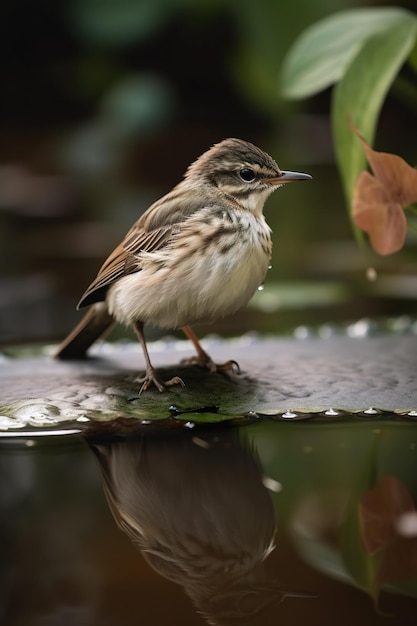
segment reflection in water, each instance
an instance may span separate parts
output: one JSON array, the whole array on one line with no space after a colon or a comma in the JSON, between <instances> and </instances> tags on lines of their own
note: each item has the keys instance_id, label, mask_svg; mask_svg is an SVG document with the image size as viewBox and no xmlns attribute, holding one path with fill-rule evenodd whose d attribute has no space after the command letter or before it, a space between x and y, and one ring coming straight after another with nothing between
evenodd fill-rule
<instances>
[{"instance_id":1,"label":"reflection in water","mask_svg":"<svg viewBox=\"0 0 417 626\"><path fill-rule=\"evenodd\" d=\"M417 579L417 516L413 498L406 486L397 476L387 475L381 477L375 485L361 496L358 509L359 526L362 543L365 551L374 562L370 584L371 595L376 599L383 584Z\"/></svg>"},{"instance_id":2,"label":"reflection in water","mask_svg":"<svg viewBox=\"0 0 417 626\"><path fill-rule=\"evenodd\" d=\"M247 443L240 440L237 429L211 430L197 433L180 433L177 439L170 433L169 439L162 436L144 437L135 440L90 444L100 464L105 493L115 520L154 569L164 577L182 585L198 610L210 624L248 624L265 609L282 601L286 597L307 595L281 591L277 582L268 575L264 561L274 548L275 518L271 498L264 484L261 466L255 452Z\"/></svg>"}]
</instances>

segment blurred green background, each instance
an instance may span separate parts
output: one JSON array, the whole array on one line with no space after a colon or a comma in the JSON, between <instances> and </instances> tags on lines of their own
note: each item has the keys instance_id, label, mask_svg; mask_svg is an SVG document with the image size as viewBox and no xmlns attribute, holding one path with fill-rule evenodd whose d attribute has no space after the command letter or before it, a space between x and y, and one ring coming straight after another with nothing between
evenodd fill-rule
<instances>
[{"instance_id":1,"label":"blurred green background","mask_svg":"<svg viewBox=\"0 0 417 626\"><path fill-rule=\"evenodd\" d=\"M232 135L250 140L269 152L282 168L310 172L314 181L278 191L267 204L266 217L274 231L273 267L265 287L246 311L199 331L234 335L253 330L284 333L297 326L349 321L361 317L415 315L417 292L415 235L401 253L385 259L359 249L354 241L334 160L329 121L330 90L304 102L285 102L279 94L279 76L283 60L294 39L310 24L337 11L360 6L389 6L389 2L350 2L346 0L322 0L318 2L267 0L72 0L62 1L2 0L0 11L1 96L0 101L0 342L5 343L59 340L80 317L74 306L103 261L138 216L154 201L179 181L188 164L215 142ZM398 153L410 163L416 164L415 115L394 87L385 104L378 126L376 148ZM379 279L370 283L365 275L368 267L376 268ZM414 0L396 4L414 10Z\"/></svg>"}]
</instances>

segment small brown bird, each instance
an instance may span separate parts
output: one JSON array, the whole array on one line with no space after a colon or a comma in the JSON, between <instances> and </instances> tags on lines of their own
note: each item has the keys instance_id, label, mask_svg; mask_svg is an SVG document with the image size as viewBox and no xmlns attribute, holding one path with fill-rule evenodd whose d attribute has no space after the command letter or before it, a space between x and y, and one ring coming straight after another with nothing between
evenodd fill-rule
<instances>
[{"instance_id":1,"label":"small brown bird","mask_svg":"<svg viewBox=\"0 0 417 626\"><path fill-rule=\"evenodd\" d=\"M240 139L230 138L215 145L190 165L183 180L167 194L150 206L132 227L120 245L111 253L82 297L77 308L93 305L78 325L59 347L56 356L61 359L82 358L93 342L104 334L116 322L133 327L142 346L146 363L146 374L141 380L140 393L154 384L161 392L169 385L184 384L178 376L163 382L151 364L143 331L144 324L148 323L166 329L181 328L197 349L197 356L192 360L212 372L240 370L233 360L217 366L201 346L190 326L198 322L209 322L234 312L246 304L263 281L270 262L272 245L270 229L263 215L263 206L269 195L282 184L312 178L307 174L280 170L272 158L254 145Z\"/></svg>"},{"instance_id":2,"label":"small brown bird","mask_svg":"<svg viewBox=\"0 0 417 626\"><path fill-rule=\"evenodd\" d=\"M161 576L182 586L201 616L210 624L220 626L246 626L277 622L276 607L288 598L313 598L313 594L284 589L271 572L266 561L275 548L275 540L282 541L282 528L277 529L272 498L264 483L265 475L258 455L251 441L235 429L199 429L199 437L187 430L165 433L159 432L157 437L148 432L141 437L118 440L100 437L94 443L94 425L87 440L98 461L105 494L112 514L118 526L141 552L145 560ZM270 621L272 611L275 618Z\"/></svg>"}]
</instances>

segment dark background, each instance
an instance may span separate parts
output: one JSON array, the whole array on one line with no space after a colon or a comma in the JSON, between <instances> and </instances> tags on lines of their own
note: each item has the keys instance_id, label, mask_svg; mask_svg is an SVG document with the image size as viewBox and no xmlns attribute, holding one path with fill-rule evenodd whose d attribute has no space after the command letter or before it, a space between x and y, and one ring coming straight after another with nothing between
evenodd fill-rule
<instances>
[{"instance_id":1,"label":"dark background","mask_svg":"<svg viewBox=\"0 0 417 626\"><path fill-rule=\"evenodd\" d=\"M74 307L104 259L143 210L178 182L189 163L213 143L232 135L260 144L283 168L311 172L315 181L278 191L267 204L266 216L274 231L273 268L264 291L255 300L255 306L216 325L214 330L223 334L238 334L250 330L287 332L299 324L320 324L327 321L347 321L361 317L413 315L416 309L415 238L411 237L405 252L384 259L358 249L351 231L333 155L329 124L330 90L304 102L284 102L279 95L279 73L285 55L294 39L306 26L336 11L358 6L383 6L382 2L349 2L345 0L304 1L252 0L86 0L56 1L3 0L0 10L0 342L58 341L80 317ZM388 98L379 121L376 147L403 155L410 163L416 163L415 115L393 90ZM366 267L376 267L380 278L375 284L366 280ZM399 4L412 9L412 1Z\"/></svg>"}]
</instances>

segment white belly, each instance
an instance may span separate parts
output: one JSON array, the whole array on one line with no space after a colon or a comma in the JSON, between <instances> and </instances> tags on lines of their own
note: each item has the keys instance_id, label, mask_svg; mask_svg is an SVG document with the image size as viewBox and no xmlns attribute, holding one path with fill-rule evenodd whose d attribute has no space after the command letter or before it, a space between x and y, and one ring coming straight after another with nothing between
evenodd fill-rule
<instances>
[{"instance_id":1,"label":"white belly","mask_svg":"<svg viewBox=\"0 0 417 626\"><path fill-rule=\"evenodd\" d=\"M179 234L174 249L165 248L155 253L144 254L141 260L142 270L121 278L108 289L107 301L110 313L120 322L129 325L136 321L140 321L164 328L174 329L204 321L210 321L234 312L246 304L264 279L270 259L270 229L264 221L249 215L250 223L243 233L239 234L232 249L227 249L232 240L229 235L218 242L211 242L202 248L199 228L194 225L192 233ZM207 224L200 224L201 230L207 237Z\"/></svg>"}]
</instances>

